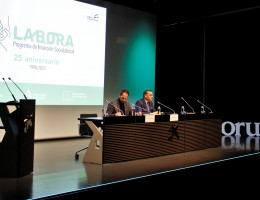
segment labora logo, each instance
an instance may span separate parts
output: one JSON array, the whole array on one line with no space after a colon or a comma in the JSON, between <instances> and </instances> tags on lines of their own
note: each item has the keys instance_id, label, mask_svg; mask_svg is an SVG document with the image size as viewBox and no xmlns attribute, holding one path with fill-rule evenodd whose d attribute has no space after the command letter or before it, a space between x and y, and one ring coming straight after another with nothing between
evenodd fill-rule
<instances>
[{"instance_id":1,"label":"labora logo","mask_svg":"<svg viewBox=\"0 0 260 200\"><path fill-rule=\"evenodd\" d=\"M10 42L11 37L12 35L14 40L15 40L13 44L17 44L16 40L17 41L26 42L27 44L25 45L29 45L28 42L59 46L64 47L72 48L74 47L73 43L72 36L68 34L63 35L65 34L49 31L47 32L43 30L35 30L30 28L26 28L17 26L12 27L12 26L9 20L9 16L7 17L0 18L0 50L8 51L7 47Z\"/></svg>"},{"instance_id":2,"label":"labora logo","mask_svg":"<svg viewBox=\"0 0 260 200\"><path fill-rule=\"evenodd\" d=\"M245 131L248 136L253 137L255 136L258 137L260 136L259 128L260 124L260 122L239 122L235 123L228 121L222 123L222 133L227 136L231 136L231 135L235 134L235 136L241 136Z\"/></svg>"},{"instance_id":3,"label":"labora logo","mask_svg":"<svg viewBox=\"0 0 260 200\"><path fill-rule=\"evenodd\" d=\"M73 47L73 43L71 35L64 36L63 34L52 32L47 32L47 33L42 30L33 30L29 28L26 29L26 31L19 31L19 29L16 25L14 28L14 39L16 40L27 41L31 42L42 43L52 45L71 47Z\"/></svg>"}]
</instances>

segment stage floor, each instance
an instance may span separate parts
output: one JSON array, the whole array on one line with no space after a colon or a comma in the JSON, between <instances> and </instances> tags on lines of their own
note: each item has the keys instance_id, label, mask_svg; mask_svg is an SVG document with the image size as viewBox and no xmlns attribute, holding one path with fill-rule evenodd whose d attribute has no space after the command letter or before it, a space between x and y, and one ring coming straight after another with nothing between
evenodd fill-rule
<instances>
[{"instance_id":1,"label":"stage floor","mask_svg":"<svg viewBox=\"0 0 260 200\"><path fill-rule=\"evenodd\" d=\"M83 147L88 146L90 139L86 138L46 141L39 141L35 142L34 168L34 172L21 178L0 178L0 200L5 199L36 199L69 192L98 187L123 181L142 178L148 176L158 175L157 174L183 170L203 165L209 165L218 162L222 162L231 158L242 157L245 155L258 154L259 150L259 138L246 138L244 139L232 137L222 137L222 146L220 147L207 149L152 158L102 165L81 163L86 151L79 152L79 159L75 161L75 152Z\"/></svg>"}]
</instances>

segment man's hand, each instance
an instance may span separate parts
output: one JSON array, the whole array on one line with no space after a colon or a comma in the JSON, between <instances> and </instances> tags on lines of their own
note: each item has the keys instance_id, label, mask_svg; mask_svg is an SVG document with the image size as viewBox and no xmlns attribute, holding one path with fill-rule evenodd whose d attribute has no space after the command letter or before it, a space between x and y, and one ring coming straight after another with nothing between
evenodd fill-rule
<instances>
[{"instance_id":1,"label":"man's hand","mask_svg":"<svg viewBox=\"0 0 260 200\"><path fill-rule=\"evenodd\" d=\"M114 115L117 116L121 116L122 115L121 112L118 112Z\"/></svg>"}]
</instances>

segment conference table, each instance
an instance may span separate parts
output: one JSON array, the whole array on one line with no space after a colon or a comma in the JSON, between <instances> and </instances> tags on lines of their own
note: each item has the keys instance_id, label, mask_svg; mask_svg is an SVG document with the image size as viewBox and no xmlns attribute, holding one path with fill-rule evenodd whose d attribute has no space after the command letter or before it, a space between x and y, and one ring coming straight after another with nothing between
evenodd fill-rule
<instances>
[{"instance_id":1,"label":"conference table","mask_svg":"<svg viewBox=\"0 0 260 200\"><path fill-rule=\"evenodd\" d=\"M192 151L221 146L221 128L222 120L215 114L193 114L175 115L177 118L172 118L172 114L166 114L164 115L154 115L152 121L147 121L147 116L120 116L92 117L78 118L78 120L84 120L93 132L93 135L84 157L83 162L103 164L128 161L132 160L148 158Z\"/></svg>"}]
</instances>

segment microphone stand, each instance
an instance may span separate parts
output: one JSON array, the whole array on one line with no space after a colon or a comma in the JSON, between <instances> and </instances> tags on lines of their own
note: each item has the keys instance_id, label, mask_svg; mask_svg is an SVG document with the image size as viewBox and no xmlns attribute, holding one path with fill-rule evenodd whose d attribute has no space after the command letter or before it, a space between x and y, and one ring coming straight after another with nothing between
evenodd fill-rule
<instances>
[{"instance_id":1,"label":"microphone stand","mask_svg":"<svg viewBox=\"0 0 260 200\"><path fill-rule=\"evenodd\" d=\"M16 83L9 77L7 78L12 81L19 90L21 91L27 101L27 98L24 93Z\"/></svg>"},{"instance_id":2,"label":"microphone stand","mask_svg":"<svg viewBox=\"0 0 260 200\"><path fill-rule=\"evenodd\" d=\"M150 111L146 109L136 105L132 104L132 106L135 106L141 109L150 113L152 113Z\"/></svg>"},{"instance_id":3,"label":"microphone stand","mask_svg":"<svg viewBox=\"0 0 260 200\"><path fill-rule=\"evenodd\" d=\"M198 100L196 101L210 110L209 114L210 112L212 115L213 111L211 109L204 104Z\"/></svg>"},{"instance_id":4,"label":"microphone stand","mask_svg":"<svg viewBox=\"0 0 260 200\"><path fill-rule=\"evenodd\" d=\"M172 109L163 104L158 101L157 102L157 103L167 108L172 111L173 111L174 115L175 113L176 112Z\"/></svg>"},{"instance_id":5,"label":"microphone stand","mask_svg":"<svg viewBox=\"0 0 260 200\"><path fill-rule=\"evenodd\" d=\"M17 103L18 102L13 94L7 84L4 78L1 78L4 80L5 84L7 87L13 98L15 103Z\"/></svg>"},{"instance_id":6,"label":"microphone stand","mask_svg":"<svg viewBox=\"0 0 260 200\"><path fill-rule=\"evenodd\" d=\"M181 97L184 102L191 108L193 112L191 113L187 113L190 114L196 114L193 108L187 103L183 97Z\"/></svg>"}]
</instances>

